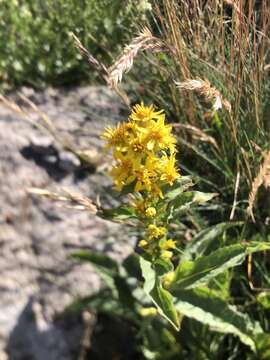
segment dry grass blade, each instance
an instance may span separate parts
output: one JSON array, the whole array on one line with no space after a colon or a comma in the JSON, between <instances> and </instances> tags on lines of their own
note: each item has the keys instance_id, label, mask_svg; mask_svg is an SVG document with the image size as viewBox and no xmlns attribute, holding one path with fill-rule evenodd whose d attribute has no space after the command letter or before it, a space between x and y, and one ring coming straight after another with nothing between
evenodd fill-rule
<instances>
[{"instance_id":1,"label":"dry grass blade","mask_svg":"<svg viewBox=\"0 0 270 360\"><path fill-rule=\"evenodd\" d=\"M29 105L32 110L40 116L44 123L55 137L56 135L56 130L52 122L48 116L35 104L28 98L21 93L19 92L18 94L21 100L22 100L27 104Z\"/></svg>"},{"instance_id":2,"label":"dry grass blade","mask_svg":"<svg viewBox=\"0 0 270 360\"><path fill-rule=\"evenodd\" d=\"M58 201L67 203L64 207L80 210L84 210L88 211L93 214L97 214L97 208L90 199L79 194L73 193L66 189L62 189L62 194L55 193L50 191L38 188L28 188L27 193L34 195L36 195L47 198L54 201Z\"/></svg>"},{"instance_id":3,"label":"dry grass blade","mask_svg":"<svg viewBox=\"0 0 270 360\"><path fill-rule=\"evenodd\" d=\"M54 136L54 133L52 133L51 129L47 129L49 128L42 124L40 124L36 121L32 119L30 115L14 102L8 99L2 95L0 95L0 101L9 109L23 117L26 120L33 125L38 128L42 131Z\"/></svg>"},{"instance_id":4,"label":"dry grass blade","mask_svg":"<svg viewBox=\"0 0 270 360\"><path fill-rule=\"evenodd\" d=\"M173 123L172 126L177 129L189 131L194 139L198 139L201 141L209 143L212 145L219 151L219 149L218 145L216 141L212 136L208 135L200 129L194 126L187 124Z\"/></svg>"},{"instance_id":5,"label":"dry grass blade","mask_svg":"<svg viewBox=\"0 0 270 360\"><path fill-rule=\"evenodd\" d=\"M267 153L256 177L253 181L251 190L249 195L247 212L249 216L251 216L252 220L255 221L255 219L253 213L253 208L256 198L256 196L261 185L264 184L267 188L269 184L269 180L270 158L270 151L267 152L269 153Z\"/></svg>"},{"instance_id":6,"label":"dry grass blade","mask_svg":"<svg viewBox=\"0 0 270 360\"><path fill-rule=\"evenodd\" d=\"M134 60L140 50L146 50L148 49L153 51L157 51L161 48L161 44L160 40L153 36L150 30L146 26L140 33L130 44L126 46L122 54L117 61L113 64L109 70L109 82L112 88L116 88L118 83L121 82L124 72L128 72L132 68Z\"/></svg>"},{"instance_id":7,"label":"dry grass blade","mask_svg":"<svg viewBox=\"0 0 270 360\"><path fill-rule=\"evenodd\" d=\"M234 198L232 207L229 219L232 220L233 220L234 217L237 204L237 195L239 190L240 180L240 173L238 170L235 183Z\"/></svg>"},{"instance_id":8,"label":"dry grass blade","mask_svg":"<svg viewBox=\"0 0 270 360\"><path fill-rule=\"evenodd\" d=\"M211 85L208 80L196 79L187 79L186 81L182 82L176 82L176 87L182 90L194 91L205 98L205 100L212 103L212 107L214 112L223 107L230 113L231 113L231 106L228 100L224 99L222 99L222 97L220 93L215 87L211 86Z\"/></svg>"},{"instance_id":9,"label":"dry grass blade","mask_svg":"<svg viewBox=\"0 0 270 360\"><path fill-rule=\"evenodd\" d=\"M97 60L82 44L78 38L74 33L71 33L72 38L74 39L75 45L79 50L83 56L85 56L88 61L89 64L95 68L102 77L106 83L107 85L111 85L109 78L109 74L108 70L105 65ZM128 108L130 107L130 102L128 98L128 97L124 91L119 89L116 86L114 89L117 94Z\"/></svg>"},{"instance_id":10,"label":"dry grass blade","mask_svg":"<svg viewBox=\"0 0 270 360\"><path fill-rule=\"evenodd\" d=\"M102 74L106 81L107 81L108 70L107 69L105 65L97 60L82 44L80 40L78 38L74 33L71 33L72 38L74 39L75 45L78 48L82 55L86 57L90 65L91 65L96 68L97 71Z\"/></svg>"},{"instance_id":11,"label":"dry grass blade","mask_svg":"<svg viewBox=\"0 0 270 360\"><path fill-rule=\"evenodd\" d=\"M35 104L28 98L21 93L18 93L20 99L28 105L34 113L35 113L39 116L39 120L32 118L31 114L13 101L7 98L0 94L0 102L9 109L18 114L28 122L32 125L40 130L44 133L49 135L63 147L63 148L76 154L76 152L73 148L68 142L58 135L56 129L53 124L49 117Z\"/></svg>"}]
</instances>

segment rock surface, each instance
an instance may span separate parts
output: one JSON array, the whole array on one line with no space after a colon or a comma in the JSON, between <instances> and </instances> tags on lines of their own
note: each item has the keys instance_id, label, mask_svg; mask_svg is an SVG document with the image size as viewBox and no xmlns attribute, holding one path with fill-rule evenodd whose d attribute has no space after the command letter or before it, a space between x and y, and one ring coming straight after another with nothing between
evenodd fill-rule
<instances>
[{"instance_id":1,"label":"rock surface","mask_svg":"<svg viewBox=\"0 0 270 360\"><path fill-rule=\"evenodd\" d=\"M107 202L114 201L109 192L104 192L103 188L111 183L100 171L89 174L89 169L83 169L76 156L65 150L50 136L23 119L19 115L1 105L0 110L0 198L1 202L0 219L0 292L0 359L29 360L67 360L76 359L83 331L82 322L72 319L57 321L56 317L73 299L97 291L100 286L100 279L90 266L76 263L67 256L73 249L89 248L108 253L119 261L132 250L132 240L128 244L124 228L120 225L106 222L88 213L60 207L46 199L27 196L25 188L32 187L54 190L64 187L94 199L98 194ZM125 115L117 98L108 90L102 87L83 87L64 91L52 89L37 93L30 89L23 89L23 93L48 115L61 138L81 150L87 149L96 162L93 166L106 164L99 137L105 125L119 121ZM32 119L39 121L39 116L28 106Z\"/></svg>"}]
</instances>

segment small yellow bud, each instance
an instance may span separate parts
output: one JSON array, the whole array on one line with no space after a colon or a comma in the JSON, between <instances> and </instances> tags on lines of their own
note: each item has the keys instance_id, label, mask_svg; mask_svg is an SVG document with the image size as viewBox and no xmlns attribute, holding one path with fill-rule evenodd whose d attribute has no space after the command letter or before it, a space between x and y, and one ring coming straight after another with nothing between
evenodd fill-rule
<instances>
[{"instance_id":1,"label":"small yellow bud","mask_svg":"<svg viewBox=\"0 0 270 360\"><path fill-rule=\"evenodd\" d=\"M141 240L138 245L139 245L139 247L143 248L147 246L147 244L148 244L146 240Z\"/></svg>"},{"instance_id":2,"label":"small yellow bud","mask_svg":"<svg viewBox=\"0 0 270 360\"><path fill-rule=\"evenodd\" d=\"M150 207L146 209L145 214L147 217L154 217L156 214L156 209L154 207Z\"/></svg>"},{"instance_id":3,"label":"small yellow bud","mask_svg":"<svg viewBox=\"0 0 270 360\"><path fill-rule=\"evenodd\" d=\"M165 227L157 227L156 225L152 224L150 224L147 229L148 235L150 239L156 239L161 237L165 235L167 231Z\"/></svg>"},{"instance_id":4,"label":"small yellow bud","mask_svg":"<svg viewBox=\"0 0 270 360\"><path fill-rule=\"evenodd\" d=\"M158 315L156 314L158 313L156 308L152 307L148 307L150 308L141 308L139 311L141 316L146 317Z\"/></svg>"},{"instance_id":5,"label":"small yellow bud","mask_svg":"<svg viewBox=\"0 0 270 360\"><path fill-rule=\"evenodd\" d=\"M162 279L162 283L164 287L164 288L168 289L173 281L174 281L175 276L175 272L172 271L164 275L164 277Z\"/></svg>"},{"instance_id":6,"label":"small yellow bud","mask_svg":"<svg viewBox=\"0 0 270 360\"><path fill-rule=\"evenodd\" d=\"M172 259L170 258L174 255L173 254L171 251L165 250L166 251L162 251L161 256L162 258L167 259Z\"/></svg>"}]
</instances>

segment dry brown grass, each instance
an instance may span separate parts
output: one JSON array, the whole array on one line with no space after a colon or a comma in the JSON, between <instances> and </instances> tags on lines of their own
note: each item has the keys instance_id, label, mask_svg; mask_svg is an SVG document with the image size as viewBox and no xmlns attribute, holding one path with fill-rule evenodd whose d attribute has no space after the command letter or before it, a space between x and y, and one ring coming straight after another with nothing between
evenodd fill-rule
<instances>
[{"instance_id":1,"label":"dry brown grass","mask_svg":"<svg viewBox=\"0 0 270 360\"><path fill-rule=\"evenodd\" d=\"M197 79L188 79L182 82L176 82L176 85L178 89L184 90L193 91L204 97L206 101L212 103L213 112L215 112L223 107L229 112L231 112L231 105L228 100L224 99L223 99L221 94L215 87L211 86L210 82L207 80L203 80L199 78Z\"/></svg>"},{"instance_id":2,"label":"dry brown grass","mask_svg":"<svg viewBox=\"0 0 270 360\"><path fill-rule=\"evenodd\" d=\"M138 36L133 39L131 43L124 48L123 52L115 63L110 67L109 72L109 83L112 88L116 88L121 81L124 73L129 71L132 67L135 59L139 51L148 50L156 51L161 49L162 45L159 39L153 36L150 30L146 27L141 30Z\"/></svg>"},{"instance_id":3,"label":"dry brown grass","mask_svg":"<svg viewBox=\"0 0 270 360\"><path fill-rule=\"evenodd\" d=\"M254 214L253 213L253 209L256 198L259 189L263 184L265 187L269 187L270 183L269 184L270 174L270 151L268 151L264 158L264 159L260 167L259 171L257 175L253 181L250 193L249 195L247 212L249 216L251 216L252 220L255 222Z\"/></svg>"},{"instance_id":4,"label":"dry brown grass","mask_svg":"<svg viewBox=\"0 0 270 360\"><path fill-rule=\"evenodd\" d=\"M28 188L27 193L38 196L47 198L53 201L59 202L65 205L64 206L64 207L78 210L82 210L90 212L92 214L96 214L97 212L97 206L88 198L79 194L70 191L70 190L62 188L60 193L50 192L50 191L38 188Z\"/></svg>"}]
</instances>

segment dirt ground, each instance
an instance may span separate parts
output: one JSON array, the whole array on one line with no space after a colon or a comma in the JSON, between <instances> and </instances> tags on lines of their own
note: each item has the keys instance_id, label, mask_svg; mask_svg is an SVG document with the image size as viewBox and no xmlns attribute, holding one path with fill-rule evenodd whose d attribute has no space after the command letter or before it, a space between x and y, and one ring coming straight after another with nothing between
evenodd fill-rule
<instances>
[{"instance_id":1,"label":"dirt ground","mask_svg":"<svg viewBox=\"0 0 270 360\"><path fill-rule=\"evenodd\" d=\"M57 206L48 200L28 196L25 190L29 187L36 187L53 190L63 187L94 199L100 194L101 200L107 203L113 202L108 191L103 189L110 186L110 181L102 171L94 171L95 166L91 169L84 169L74 155L64 150L49 135L44 133L4 106L0 106L0 199L1 203L0 216L0 360L8 359L17 360L62 360L77 359L84 331L83 323L80 319L68 318L59 320L57 316L77 297L92 293L100 288L101 284L98 274L87 264L79 264L68 257L69 253L80 248L89 248L108 253L120 261L131 251L134 244L127 241L124 228L120 225L104 221L90 214ZM27 88L22 89L23 93L48 114L59 134L79 149L89 149L96 155L95 160L100 170L108 160L102 151L102 144L99 138L104 126L117 122L125 116L124 111L116 97L104 87L84 87L67 90L48 89L39 93ZM34 119L39 120L38 115L28 108Z\"/></svg>"}]
</instances>

